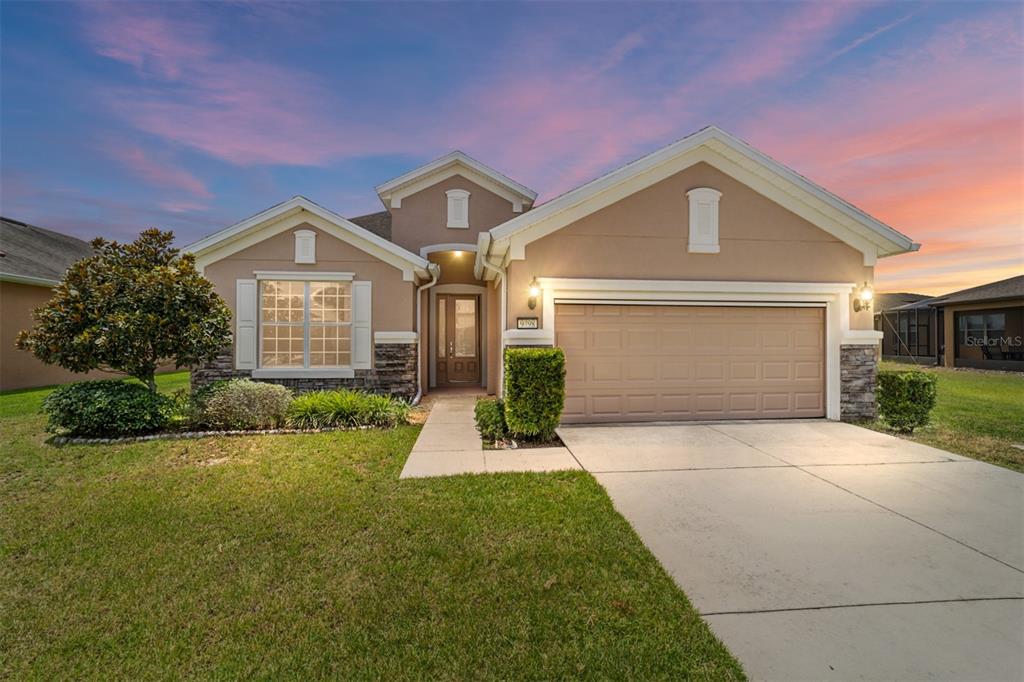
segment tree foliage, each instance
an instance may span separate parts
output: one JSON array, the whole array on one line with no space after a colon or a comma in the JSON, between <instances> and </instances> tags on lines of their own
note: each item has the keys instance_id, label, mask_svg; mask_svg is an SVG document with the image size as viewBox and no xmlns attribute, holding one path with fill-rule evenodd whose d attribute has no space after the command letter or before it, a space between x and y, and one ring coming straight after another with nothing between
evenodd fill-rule
<instances>
[{"instance_id":1,"label":"tree foliage","mask_svg":"<svg viewBox=\"0 0 1024 682\"><path fill-rule=\"evenodd\" d=\"M151 229L143 231L133 243L124 244L99 238L91 242L95 254L72 265L46 305L34 311L35 327L18 335L17 347L31 352L40 360L78 373L99 369L134 375L155 391L154 373L159 366L172 361L177 368L196 365L214 359L230 339L230 310L195 266L194 256L172 248L173 233Z\"/></svg>"}]
</instances>

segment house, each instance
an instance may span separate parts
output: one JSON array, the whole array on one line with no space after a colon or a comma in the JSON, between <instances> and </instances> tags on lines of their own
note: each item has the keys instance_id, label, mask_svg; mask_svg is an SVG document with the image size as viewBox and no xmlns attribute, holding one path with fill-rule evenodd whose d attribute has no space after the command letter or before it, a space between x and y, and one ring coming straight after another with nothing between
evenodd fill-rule
<instances>
[{"instance_id":1,"label":"house","mask_svg":"<svg viewBox=\"0 0 1024 682\"><path fill-rule=\"evenodd\" d=\"M887 359L907 360L950 367L961 367L1019 371L1024 371L1024 275L1023 275L905 304L876 314L876 328L884 332L883 357ZM891 356L886 353L888 348L904 351ZM904 357L909 352L914 358Z\"/></svg>"},{"instance_id":2,"label":"house","mask_svg":"<svg viewBox=\"0 0 1024 682\"><path fill-rule=\"evenodd\" d=\"M937 338L935 330L935 309L926 304L932 297L923 294L903 293L881 293L875 295L875 329L883 333L881 344L881 355L884 360L916 364L935 365L937 356Z\"/></svg>"},{"instance_id":3,"label":"house","mask_svg":"<svg viewBox=\"0 0 1024 682\"><path fill-rule=\"evenodd\" d=\"M875 351L880 338L868 307L876 259L917 250L915 242L722 130L711 126L538 206L535 191L457 151L376 187L385 211L349 220L303 197L295 197L189 245L199 266L234 311L235 341L217 361L194 372L195 383L242 375L306 389L346 386L393 393L409 398L448 386L477 386L501 394L503 348L559 345L567 355L565 422L814 417L856 419L874 415Z\"/></svg>"},{"instance_id":4,"label":"house","mask_svg":"<svg viewBox=\"0 0 1024 682\"><path fill-rule=\"evenodd\" d=\"M88 243L74 237L6 218L0 218L0 313L3 323L0 333L0 391L65 383L83 379L86 375L72 373L59 367L42 363L28 352L17 350L14 345L18 332L33 325L32 311L46 303L51 297L52 289L59 281L68 267L77 260L92 255L92 248Z\"/></svg>"}]
</instances>

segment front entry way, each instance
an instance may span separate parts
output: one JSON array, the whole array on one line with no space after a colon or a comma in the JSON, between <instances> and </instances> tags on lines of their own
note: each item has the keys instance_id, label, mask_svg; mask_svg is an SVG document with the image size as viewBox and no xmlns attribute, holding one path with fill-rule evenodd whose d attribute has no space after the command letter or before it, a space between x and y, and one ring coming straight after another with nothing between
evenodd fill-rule
<instances>
[{"instance_id":1,"label":"front entry way","mask_svg":"<svg viewBox=\"0 0 1024 682\"><path fill-rule=\"evenodd\" d=\"M439 294L437 298L436 337L436 378L438 387L481 383L480 343L479 338L479 296L470 294Z\"/></svg>"}]
</instances>

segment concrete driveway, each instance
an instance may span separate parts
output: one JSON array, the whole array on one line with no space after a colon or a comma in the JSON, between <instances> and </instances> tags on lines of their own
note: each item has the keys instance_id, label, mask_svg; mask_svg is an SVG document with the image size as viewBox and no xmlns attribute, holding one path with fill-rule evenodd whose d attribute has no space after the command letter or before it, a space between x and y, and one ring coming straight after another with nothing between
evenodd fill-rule
<instances>
[{"instance_id":1,"label":"concrete driveway","mask_svg":"<svg viewBox=\"0 0 1024 682\"><path fill-rule=\"evenodd\" d=\"M593 426L563 427L558 433L578 461L604 485L616 505L754 679L1024 679L1024 475L839 422L817 421L693 425Z\"/></svg>"}]
</instances>

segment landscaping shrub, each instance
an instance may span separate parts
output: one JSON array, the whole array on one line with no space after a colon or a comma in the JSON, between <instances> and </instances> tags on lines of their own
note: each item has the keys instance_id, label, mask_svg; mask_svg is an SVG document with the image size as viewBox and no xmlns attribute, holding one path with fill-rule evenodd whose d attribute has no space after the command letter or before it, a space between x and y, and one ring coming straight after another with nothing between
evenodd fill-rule
<instances>
[{"instance_id":1,"label":"landscaping shrub","mask_svg":"<svg viewBox=\"0 0 1024 682\"><path fill-rule=\"evenodd\" d=\"M139 383L117 380L97 380L70 384L58 387L44 399L43 408L48 417L47 431L60 432L70 436L89 437L111 437L130 436L149 433L160 430L166 426L170 418L170 402L165 396L151 392L147 387Z\"/></svg>"},{"instance_id":2,"label":"landscaping shrub","mask_svg":"<svg viewBox=\"0 0 1024 682\"><path fill-rule=\"evenodd\" d=\"M511 348L506 350L504 361L505 379L504 412L509 434L517 438L545 440L553 438L564 406L565 390L565 359L563 351L558 348Z\"/></svg>"},{"instance_id":3,"label":"landscaping shrub","mask_svg":"<svg viewBox=\"0 0 1024 682\"><path fill-rule=\"evenodd\" d=\"M478 400L475 406L475 416L476 426L483 440L491 443L506 439L508 434L504 411L504 405L502 401L494 398L484 398Z\"/></svg>"},{"instance_id":4,"label":"landscaping shrub","mask_svg":"<svg viewBox=\"0 0 1024 682\"><path fill-rule=\"evenodd\" d=\"M287 422L290 427L307 429L326 428L346 428L367 426L389 428L406 423L410 408L406 402L386 395L379 395L347 390L309 392L297 397L290 405L287 412Z\"/></svg>"},{"instance_id":5,"label":"landscaping shrub","mask_svg":"<svg viewBox=\"0 0 1024 682\"><path fill-rule=\"evenodd\" d=\"M279 385L252 381L247 379L235 379L224 383L209 392L203 399L200 420L213 428L239 430L276 428L283 424L292 395L288 389Z\"/></svg>"},{"instance_id":6,"label":"landscaping shrub","mask_svg":"<svg viewBox=\"0 0 1024 682\"><path fill-rule=\"evenodd\" d=\"M936 402L936 377L932 374L914 370L909 371L882 371L878 373L876 396L882 418L893 429L902 433L912 433L915 428L926 425L929 421L930 413Z\"/></svg>"}]
</instances>

